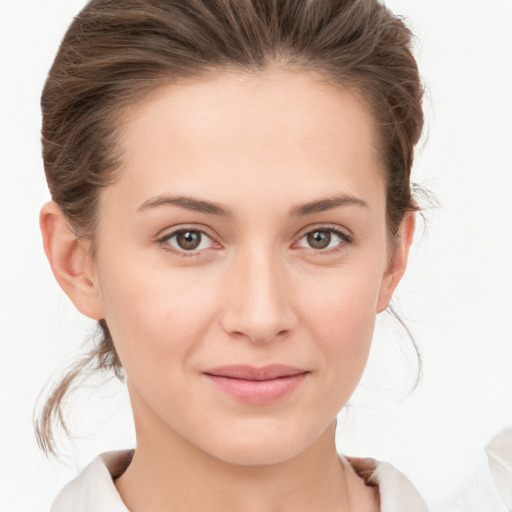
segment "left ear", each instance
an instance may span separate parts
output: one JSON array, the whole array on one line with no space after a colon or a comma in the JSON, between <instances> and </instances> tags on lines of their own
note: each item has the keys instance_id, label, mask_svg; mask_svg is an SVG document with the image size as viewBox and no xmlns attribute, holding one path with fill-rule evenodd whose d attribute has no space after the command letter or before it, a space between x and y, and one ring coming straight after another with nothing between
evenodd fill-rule
<instances>
[{"instance_id":1,"label":"left ear","mask_svg":"<svg viewBox=\"0 0 512 512\"><path fill-rule=\"evenodd\" d=\"M402 277L406 269L410 247L413 239L415 226L415 217L414 212L408 212L402 221L397 234L397 238L391 262L383 277L379 297L377 308L377 313L382 312L388 305L396 288Z\"/></svg>"}]
</instances>

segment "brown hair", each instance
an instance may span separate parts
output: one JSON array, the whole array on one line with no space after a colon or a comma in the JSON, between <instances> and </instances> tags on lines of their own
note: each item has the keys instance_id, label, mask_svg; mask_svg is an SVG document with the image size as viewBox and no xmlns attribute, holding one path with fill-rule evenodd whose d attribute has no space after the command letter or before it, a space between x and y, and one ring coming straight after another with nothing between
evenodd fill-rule
<instances>
[{"instance_id":1,"label":"brown hair","mask_svg":"<svg viewBox=\"0 0 512 512\"><path fill-rule=\"evenodd\" d=\"M250 72L275 64L319 73L333 84L356 91L368 105L378 126L381 158L387 173L387 226L392 241L405 214L417 209L411 193L410 176L415 146L421 134L423 123L422 101L423 89L416 63L411 51L412 34L403 21L377 0L92 0L76 17L66 33L49 74L42 96L42 135L45 172L52 197L60 206L77 237L94 240L99 190L115 180L120 157L116 130L124 110L152 91L172 81L232 67ZM100 323L101 335L92 351L76 364L53 390L36 422L36 433L39 444L46 453L54 453L53 423L60 424L66 430L61 410L63 397L77 379L89 371L106 370L122 377L122 368L106 323L103 319Z\"/></svg>"}]
</instances>

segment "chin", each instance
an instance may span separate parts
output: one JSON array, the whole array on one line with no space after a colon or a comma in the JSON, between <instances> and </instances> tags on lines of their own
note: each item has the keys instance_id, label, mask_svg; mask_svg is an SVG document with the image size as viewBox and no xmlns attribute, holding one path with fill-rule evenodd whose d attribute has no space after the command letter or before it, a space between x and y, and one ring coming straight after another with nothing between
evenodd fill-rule
<instances>
[{"instance_id":1,"label":"chin","mask_svg":"<svg viewBox=\"0 0 512 512\"><path fill-rule=\"evenodd\" d=\"M298 456L302 451L285 446L281 442L278 446L274 443L265 443L257 444L241 443L241 445L232 445L225 450L218 450L218 453L211 454L229 464L244 466L261 466L274 465L284 463Z\"/></svg>"},{"instance_id":2,"label":"chin","mask_svg":"<svg viewBox=\"0 0 512 512\"><path fill-rule=\"evenodd\" d=\"M292 460L305 452L318 441L324 432L295 432L292 428L284 430L280 429L271 429L267 427L255 430L251 429L242 429L237 433L230 432L231 435L218 436L212 435L212 445L203 447L210 455L227 463L242 466L259 466L280 464Z\"/></svg>"}]
</instances>

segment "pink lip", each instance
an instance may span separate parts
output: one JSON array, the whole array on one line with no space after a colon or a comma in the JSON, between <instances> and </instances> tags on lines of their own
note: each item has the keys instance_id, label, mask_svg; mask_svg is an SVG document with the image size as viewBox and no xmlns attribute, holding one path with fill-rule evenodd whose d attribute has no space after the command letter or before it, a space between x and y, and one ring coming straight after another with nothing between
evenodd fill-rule
<instances>
[{"instance_id":1,"label":"pink lip","mask_svg":"<svg viewBox=\"0 0 512 512\"><path fill-rule=\"evenodd\" d=\"M259 368L245 365L237 365L215 368L202 372L210 381L223 391L244 402L255 404L271 403L290 393L299 386L309 372L302 369L284 365L271 365Z\"/></svg>"}]
</instances>

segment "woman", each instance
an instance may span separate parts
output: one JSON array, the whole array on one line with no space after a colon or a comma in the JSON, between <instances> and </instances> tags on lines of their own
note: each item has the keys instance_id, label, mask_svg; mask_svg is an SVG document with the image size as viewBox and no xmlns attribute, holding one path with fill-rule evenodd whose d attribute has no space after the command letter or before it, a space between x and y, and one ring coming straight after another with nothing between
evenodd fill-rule
<instances>
[{"instance_id":1,"label":"woman","mask_svg":"<svg viewBox=\"0 0 512 512\"><path fill-rule=\"evenodd\" d=\"M347 403L365 367L377 314L385 310L406 267L417 208L409 186L413 152L422 130L422 86L411 50L411 34L404 23L377 1L146 1L92 0L76 18L63 41L43 91L43 148L46 174L53 201L42 207L41 222L45 250L57 281L82 313L99 321L104 337L87 364L126 375L137 434L136 451L106 454L95 460L56 500L52 511L230 510L425 511L422 500L407 479L388 464L340 457L334 443L337 412ZM53 448L51 425L70 381L68 377L52 394L39 424L39 441L48 452Z\"/></svg>"}]
</instances>

